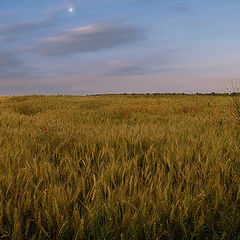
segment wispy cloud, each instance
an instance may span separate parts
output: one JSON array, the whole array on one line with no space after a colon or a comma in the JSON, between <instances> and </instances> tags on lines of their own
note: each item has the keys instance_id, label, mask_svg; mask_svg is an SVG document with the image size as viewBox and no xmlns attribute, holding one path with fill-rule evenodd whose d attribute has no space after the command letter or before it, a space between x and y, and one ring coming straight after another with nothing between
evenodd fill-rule
<instances>
[{"instance_id":1,"label":"wispy cloud","mask_svg":"<svg viewBox=\"0 0 240 240\"><path fill-rule=\"evenodd\" d=\"M145 38L145 29L141 27L133 25L121 24L96 24L90 26L77 28L69 30L64 32L59 36L45 39L39 42L35 47L31 48L31 50L41 55L50 56L54 56L65 55L82 52L86 52L93 51L115 47L126 43L136 41Z\"/></svg>"},{"instance_id":2,"label":"wispy cloud","mask_svg":"<svg viewBox=\"0 0 240 240\"><path fill-rule=\"evenodd\" d=\"M13 76L19 70L22 65L21 61L15 55L10 52L6 51L0 51L0 78L8 78Z\"/></svg>"},{"instance_id":3,"label":"wispy cloud","mask_svg":"<svg viewBox=\"0 0 240 240\"><path fill-rule=\"evenodd\" d=\"M0 50L0 84L1 84L8 79L20 78L22 77L27 78L32 76L32 70L35 68L31 68L25 65L25 63L17 53L12 51L6 50Z\"/></svg>"},{"instance_id":4,"label":"wispy cloud","mask_svg":"<svg viewBox=\"0 0 240 240\"><path fill-rule=\"evenodd\" d=\"M43 20L29 21L11 24L2 25L2 27L0 24L0 40L10 41L8 40L16 41L20 39L18 38L22 38L26 37L26 34L36 32L40 30L41 30L42 33L42 30L48 28L54 23L53 19L45 19Z\"/></svg>"},{"instance_id":5,"label":"wispy cloud","mask_svg":"<svg viewBox=\"0 0 240 240\"><path fill-rule=\"evenodd\" d=\"M158 66L151 66L143 62L134 61L124 60L114 60L116 61L112 61L108 64L109 70L105 75L116 76L127 76L148 75L155 74L163 72L168 72L173 70L169 68L162 68Z\"/></svg>"},{"instance_id":6,"label":"wispy cloud","mask_svg":"<svg viewBox=\"0 0 240 240\"><path fill-rule=\"evenodd\" d=\"M192 12L195 11L191 8L183 5L173 5L175 6L171 6L171 8L178 11L188 12Z\"/></svg>"},{"instance_id":7,"label":"wispy cloud","mask_svg":"<svg viewBox=\"0 0 240 240\"><path fill-rule=\"evenodd\" d=\"M14 17L14 14L16 17L16 13L19 13L17 12L19 11L10 9L8 10L2 11L1 9L0 14L1 20L3 17L3 19L7 18Z\"/></svg>"},{"instance_id":8,"label":"wispy cloud","mask_svg":"<svg viewBox=\"0 0 240 240\"><path fill-rule=\"evenodd\" d=\"M13 68L13 67L15 68L21 65L21 60L16 57L15 56L13 53L6 51L0 50L0 70L2 70L4 68Z\"/></svg>"}]
</instances>

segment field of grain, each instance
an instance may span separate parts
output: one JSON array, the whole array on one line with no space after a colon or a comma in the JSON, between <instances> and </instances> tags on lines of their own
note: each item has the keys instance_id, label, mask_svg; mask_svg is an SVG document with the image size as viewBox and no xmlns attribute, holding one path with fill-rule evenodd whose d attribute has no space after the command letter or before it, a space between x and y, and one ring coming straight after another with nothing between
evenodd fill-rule
<instances>
[{"instance_id":1,"label":"field of grain","mask_svg":"<svg viewBox=\"0 0 240 240\"><path fill-rule=\"evenodd\" d=\"M235 106L231 97L225 96L152 95L139 95L71 96L25 96L0 99L0 239L54 239L58 240L65 239L150 239L187 239L191 240L198 239L240 239L240 127Z\"/></svg>"}]
</instances>

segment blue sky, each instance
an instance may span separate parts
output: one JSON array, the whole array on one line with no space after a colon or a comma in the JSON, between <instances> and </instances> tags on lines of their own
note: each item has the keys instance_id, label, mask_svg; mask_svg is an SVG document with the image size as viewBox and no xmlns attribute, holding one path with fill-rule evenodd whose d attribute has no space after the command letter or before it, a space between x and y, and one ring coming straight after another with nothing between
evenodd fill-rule
<instances>
[{"instance_id":1,"label":"blue sky","mask_svg":"<svg viewBox=\"0 0 240 240\"><path fill-rule=\"evenodd\" d=\"M240 17L239 13L240 2L236 0L167 0L71 0L20 0L1 0L0 5L0 95L51 94L81 94L112 93L183 92L187 93L202 92L221 92L224 87L224 82L234 81L239 79L240 70L239 66L240 58L240 34L239 29Z\"/></svg>"}]
</instances>

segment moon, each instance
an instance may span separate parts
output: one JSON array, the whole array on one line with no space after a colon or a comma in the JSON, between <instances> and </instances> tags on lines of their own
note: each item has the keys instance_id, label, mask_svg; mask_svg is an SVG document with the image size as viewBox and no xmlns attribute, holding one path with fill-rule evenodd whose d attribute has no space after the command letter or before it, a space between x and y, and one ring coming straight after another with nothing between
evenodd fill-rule
<instances>
[{"instance_id":1,"label":"moon","mask_svg":"<svg viewBox=\"0 0 240 240\"><path fill-rule=\"evenodd\" d=\"M73 8L69 8L69 10L68 8L69 12L73 12Z\"/></svg>"}]
</instances>

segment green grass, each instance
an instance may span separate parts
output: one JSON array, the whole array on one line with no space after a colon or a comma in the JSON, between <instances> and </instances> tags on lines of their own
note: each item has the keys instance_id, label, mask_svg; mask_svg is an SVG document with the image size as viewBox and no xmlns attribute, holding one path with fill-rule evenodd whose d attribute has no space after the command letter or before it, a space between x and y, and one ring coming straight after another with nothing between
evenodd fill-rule
<instances>
[{"instance_id":1,"label":"green grass","mask_svg":"<svg viewBox=\"0 0 240 240\"><path fill-rule=\"evenodd\" d=\"M188 240L217 239L240 239L240 129L237 109L228 96L193 96L147 95L107 95L82 97L74 96L35 96L13 97L2 99L0 105L0 239L117 239L121 240L130 239L183 239Z\"/></svg>"}]
</instances>

